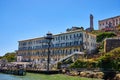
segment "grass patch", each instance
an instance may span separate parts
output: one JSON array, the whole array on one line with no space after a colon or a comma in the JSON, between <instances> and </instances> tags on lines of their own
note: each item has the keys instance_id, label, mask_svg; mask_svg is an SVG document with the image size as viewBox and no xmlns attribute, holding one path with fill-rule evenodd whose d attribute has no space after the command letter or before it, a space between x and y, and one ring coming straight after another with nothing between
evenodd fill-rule
<instances>
[{"instance_id":1,"label":"grass patch","mask_svg":"<svg viewBox=\"0 0 120 80\"><path fill-rule=\"evenodd\" d=\"M27 73L27 75L22 77L24 78L21 80L101 80L99 79L85 78L77 76L70 76L63 74L57 74L51 75L39 74Z\"/></svg>"}]
</instances>

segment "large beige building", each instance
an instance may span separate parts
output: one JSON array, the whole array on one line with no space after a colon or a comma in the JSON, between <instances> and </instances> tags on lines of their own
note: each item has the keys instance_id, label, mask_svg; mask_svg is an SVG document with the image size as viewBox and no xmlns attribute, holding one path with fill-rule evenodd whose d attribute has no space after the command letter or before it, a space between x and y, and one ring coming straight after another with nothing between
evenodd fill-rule
<instances>
[{"instance_id":1,"label":"large beige building","mask_svg":"<svg viewBox=\"0 0 120 80\"><path fill-rule=\"evenodd\" d=\"M92 34L86 32L80 29L75 29L77 30L71 30L67 31L64 33L57 34L53 35L54 38L51 43L50 52L50 59L53 64L56 61L60 60L60 59L65 57L66 56L71 54L76 51L83 51L83 49L86 50L88 50L90 54L96 47L96 36ZM17 56L17 61L25 61L39 63L45 63L43 62L47 61L48 49L48 43L47 45L46 41L44 37L38 37L40 38L36 38L25 40L23 40L19 41L18 51Z\"/></svg>"},{"instance_id":2,"label":"large beige building","mask_svg":"<svg viewBox=\"0 0 120 80\"><path fill-rule=\"evenodd\" d=\"M106 29L104 28L109 29L113 29L120 24L120 16L116 16L114 17L113 17L101 20L98 21L99 30Z\"/></svg>"}]
</instances>

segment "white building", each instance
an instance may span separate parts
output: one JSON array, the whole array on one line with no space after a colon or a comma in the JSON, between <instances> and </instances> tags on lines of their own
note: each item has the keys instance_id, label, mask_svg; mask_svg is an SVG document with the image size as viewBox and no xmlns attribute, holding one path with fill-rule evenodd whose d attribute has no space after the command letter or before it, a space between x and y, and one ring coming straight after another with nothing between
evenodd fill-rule
<instances>
[{"instance_id":1,"label":"white building","mask_svg":"<svg viewBox=\"0 0 120 80\"><path fill-rule=\"evenodd\" d=\"M77 30L70 30L64 33L57 34L53 35L54 38L51 43L50 54L51 61L53 62L57 61L66 56L71 54L76 51L82 51L87 49L89 52L90 53L94 50L96 49L96 36L92 34L86 32L80 29L75 29ZM23 58L17 57L19 58L21 58L17 60L32 62L39 63L43 63L47 60L48 46L44 37L39 37L41 38L36 38L25 40L19 41L18 52L17 56L21 56Z\"/></svg>"}]
</instances>

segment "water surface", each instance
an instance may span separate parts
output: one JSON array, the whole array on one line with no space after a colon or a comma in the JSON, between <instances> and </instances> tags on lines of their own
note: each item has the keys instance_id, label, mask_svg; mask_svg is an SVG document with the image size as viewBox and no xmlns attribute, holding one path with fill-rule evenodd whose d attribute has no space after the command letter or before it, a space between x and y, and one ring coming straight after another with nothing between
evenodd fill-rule
<instances>
[{"instance_id":1,"label":"water surface","mask_svg":"<svg viewBox=\"0 0 120 80\"><path fill-rule=\"evenodd\" d=\"M98 80L98 79L90 79L90 78L89 79L88 78L82 78L78 76L74 76L74 77L73 76L64 75L65 74L45 75L45 74L27 73L27 75L26 76L16 76L17 75L3 74L3 73L0 73L0 80ZM100 80L100 79L99 80Z\"/></svg>"}]
</instances>

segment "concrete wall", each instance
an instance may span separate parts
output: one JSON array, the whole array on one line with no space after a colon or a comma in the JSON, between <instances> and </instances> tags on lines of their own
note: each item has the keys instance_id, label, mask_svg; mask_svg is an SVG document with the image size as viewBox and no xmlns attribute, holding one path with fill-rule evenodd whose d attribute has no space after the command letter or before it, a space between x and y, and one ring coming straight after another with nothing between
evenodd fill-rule
<instances>
[{"instance_id":1,"label":"concrete wall","mask_svg":"<svg viewBox=\"0 0 120 80\"><path fill-rule=\"evenodd\" d=\"M104 52L108 52L118 47L120 47L120 38L116 38L115 40L114 38L112 39L113 38L109 38L105 40L104 43Z\"/></svg>"}]
</instances>

